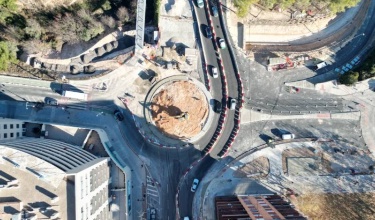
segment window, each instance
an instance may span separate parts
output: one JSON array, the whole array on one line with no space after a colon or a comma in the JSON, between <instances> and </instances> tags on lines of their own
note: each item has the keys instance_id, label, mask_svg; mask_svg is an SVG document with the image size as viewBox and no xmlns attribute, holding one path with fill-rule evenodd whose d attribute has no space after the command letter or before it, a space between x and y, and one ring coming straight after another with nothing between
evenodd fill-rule
<instances>
[{"instance_id":1,"label":"window","mask_svg":"<svg viewBox=\"0 0 375 220\"><path fill-rule=\"evenodd\" d=\"M4 129L7 129L7 124L4 124Z\"/></svg>"},{"instance_id":2,"label":"window","mask_svg":"<svg viewBox=\"0 0 375 220\"><path fill-rule=\"evenodd\" d=\"M7 138L7 133L4 133L4 138Z\"/></svg>"},{"instance_id":3,"label":"window","mask_svg":"<svg viewBox=\"0 0 375 220\"><path fill-rule=\"evenodd\" d=\"M18 131L16 134L16 137L19 137L20 135L20 133Z\"/></svg>"},{"instance_id":4,"label":"window","mask_svg":"<svg viewBox=\"0 0 375 220\"><path fill-rule=\"evenodd\" d=\"M13 124L10 124L10 129L13 129Z\"/></svg>"},{"instance_id":5,"label":"window","mask_svg":"<svg viewBox=\"0 0 375 220\"><path fill-rule=\"evenodd\" d=\"M14 132L10 133L10 137L14 137L14 133L12 133Z\"/></svg>"},{"instance_id":6,"label":"window","mask_svg":"<svg viewBox=\"0 0 375 220\"><path fill-rule=\"evenodd\" d=\"M19 128L19 124L16 124L16 128Z\"/></svg>"}]
</instances>

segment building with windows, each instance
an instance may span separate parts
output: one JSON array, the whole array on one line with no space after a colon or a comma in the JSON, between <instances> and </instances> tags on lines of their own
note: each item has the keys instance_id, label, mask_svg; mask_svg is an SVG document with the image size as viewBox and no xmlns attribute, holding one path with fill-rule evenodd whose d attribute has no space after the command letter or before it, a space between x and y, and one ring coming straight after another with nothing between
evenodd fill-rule
<instances>
[{"instance_id":1,"label":"building with windows","mask_svg":"<svg viewBox=\"0 0 375 220\"><path fill-rule=\"evenodd\" d=\"M37 218L48 217L53 218L57 217L61 219L94 220L111 219L109 207L111 202L110 187L111 183L110 168L110 159L97 157L79 147L51 139L31 138L22 137L14 140L4 140L0 142L0 165L3 175L12 176L8 178L7 182L17 181L17 191L12 192L11 189L0 191L0 197L15 197L17 201L0 201L7 203L21 202L24 204L38 204L30 209L38 209L40 212L32 212ZM23 176L28 176L27 180L22 180ZM52 211L47 215L46 210ZM32 194L39 194L33 197ZM18 210L20 215L22 210ZM41 213L41 210L45 210L45 212ZM23 191L24 193L16 194Z\"/></svg>"},{"instance_id":2,"label":"building with windows","mask_svg":"<svg viewBox=\"0 0 375 220\"><path fill-rule=\"evenodd\" d=\"M215 198L216 214L216 220L238 220L242 219L261 220L279 220L284 219L303 220L308 219L303 216L296 210L295 210L293 205L286 201L278 195L271 194L263 195L265 194L255 195L241 195L228 197L224 196Z\"/></svg>"},{"instance_id":3,"label":"building with windows","mask_svg":"<svg viewBox=\"0 0 375 220\"><path fill-rule=\"evenodd\" d=\"M3 140L15 139L20 137L24 136L25 128L25 123L22 121L14 119L1 119L0 122L0 141Z\"/></svg>"}]
</instances>

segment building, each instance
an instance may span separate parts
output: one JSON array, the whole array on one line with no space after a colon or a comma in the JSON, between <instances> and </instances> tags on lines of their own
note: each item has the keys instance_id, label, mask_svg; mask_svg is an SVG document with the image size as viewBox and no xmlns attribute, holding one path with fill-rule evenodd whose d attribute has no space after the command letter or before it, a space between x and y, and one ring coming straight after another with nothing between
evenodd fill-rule
<instances>
[{"instance_id":1,"label":"building","mask_svg":"<svg viewBox=\"0 0 375 220\"><path fill-rule=\"evenodd\" d=\"M0 122L0 141L3 140L15 139L20 137L24 136L25 130L25 124L23 121L12 119L1 119Z\"/></svg>"},{"instance_id":2,"label":"building","mask_svg":"<svg viewBox=\"0 0 375 220\"><path fill-rule=\"evenodd\" d=\"M109 207L111 202L110 187L111 183L110 170L110 158L99 158L84 150L79 147L58 141L49 139L33 138L27 138L23 137L18 139L0 142L0 154L2 159L0 163L1 171L0 176L5 179L9 189L0 191L0 198L14 197L13 201L0 201L0 205L11 203L31 204L29 209L33 210L31 216L57 218L71 220L69 219L84 220L94 220L111 219ZM13 215L22 213L21 210L14 209ZM23 180L23 176L29 176ZM17 188L17 192L11 190ZM43 215L39 214L44 210ZM48 215L44 212L51 212ZM39 209L39 213L34 211ZM0 216L3 220L5 216ZM5 178L2 176L10 176ZM18 194L23 191L24 193Z\"/></svg>"},{"instance_id":3,"label":"building","mask_svg":"<svg viewBox=\"0 0 375 220\"><path fill-rule=\"evenodd\" d=\"M215 197L216 217L217 220L229 220L250 219L254 220L259 219L265 220L282 219L304 220L307 218L303 217L298 211L297 212L291 204L284 200L278 195L269 194L267 195L240 195L236 197L232 196L232 197Z\"/></svg>"}]
</instances>

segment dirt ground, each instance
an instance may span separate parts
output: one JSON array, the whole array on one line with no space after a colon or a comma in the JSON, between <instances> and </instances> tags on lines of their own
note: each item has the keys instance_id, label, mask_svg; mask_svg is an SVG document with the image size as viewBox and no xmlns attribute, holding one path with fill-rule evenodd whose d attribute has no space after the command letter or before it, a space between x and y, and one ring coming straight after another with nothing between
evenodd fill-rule
<instances>
[{"instance_id":1,"label":"dirt ground","mask_svg":"<svg viewBox=\"0 0 375 220\"><path fill-rule=\"evenodd\" d=\"M375 220L375 193L365 193L361 194L357 193L355 194L307 194L297 197L291 198L292 203L297 206L295 207L310 219L315 220L340 220L344 219L349 220L357 220L361 219L366 220Z\"/></svg>"},{"instance_id":2,"label":"dirt ground","mask_svg":"<svg viewBox=\"0 0 375 220\"><path fill-rule=\"evenodd\" d=\"M266 177L269 172L269 163L268 158L264 157L259 157L249 163L246 164L242 167L234 172L233 176L239 178L244 178L250 176L254 178L259 177Z\"/></svg>"},{"instance_id":3,"label":"dirt ground","mask_svg":"<svg viewBox=\"0 0 375 220\"><path fill-rule=\"evenodd\" d=\"M167 136L178 139L186 139L194 136L200 132L208 115L208 103L202 91L192 83L185 81L178 82L175 82L169 85L154 96L151 106L152 112L152 117L157 127ZM185 120L174 118L184 112L188 112L189 118Z\"/></svg>"}]
</instances>

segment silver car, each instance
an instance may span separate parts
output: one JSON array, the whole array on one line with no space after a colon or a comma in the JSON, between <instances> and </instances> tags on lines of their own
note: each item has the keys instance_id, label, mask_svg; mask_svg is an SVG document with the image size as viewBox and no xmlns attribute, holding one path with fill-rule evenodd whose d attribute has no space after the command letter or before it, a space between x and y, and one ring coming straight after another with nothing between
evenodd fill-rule
<instances>
[{"instance_id":1,"label":"silver car","mask_svg":"<svg viewBox=\"0 0 375 220\"><path fill-rule=\"evenodd\" d=\"M199 180L198 179L194 179L193 182L191 189L191 192L195 192L198 186L199 182Z\"/></svg>"}]
</instances>

